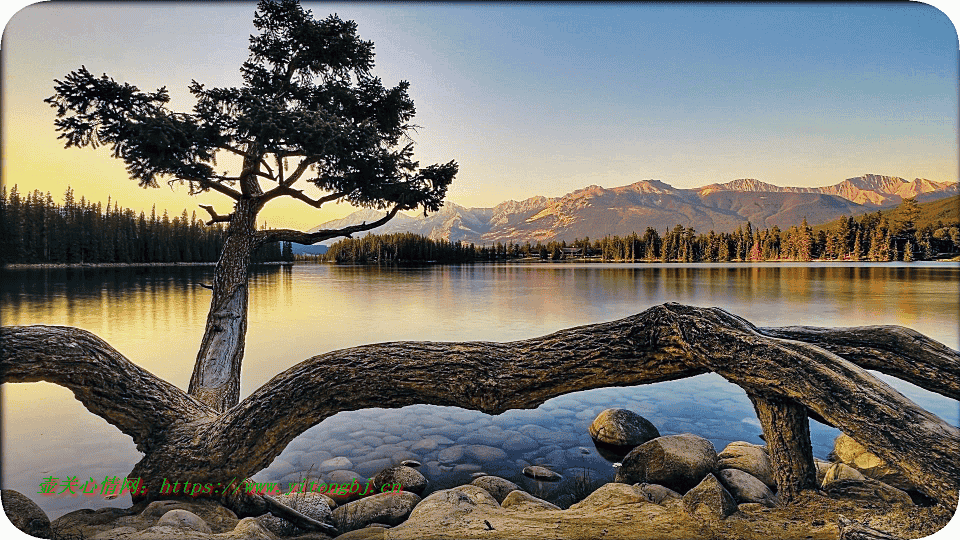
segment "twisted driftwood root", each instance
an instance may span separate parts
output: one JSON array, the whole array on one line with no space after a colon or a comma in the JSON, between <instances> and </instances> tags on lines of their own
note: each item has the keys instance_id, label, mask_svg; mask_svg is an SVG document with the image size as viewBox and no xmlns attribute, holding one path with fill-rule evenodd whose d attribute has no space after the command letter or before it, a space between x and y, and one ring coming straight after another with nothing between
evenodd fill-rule
<instances>
[{"instance_id":1,"label":"twisted driftwood root","mask_svg":"<svg viewBox=\"0 0 960 540\"><path fill-rule=\"evenodd\" d=\"M922 409L864 369L886 372L955 399L960 395L960 354L914 331L895 326L831 329L806 327L760 328L718 308L699 308L670 303L615 321L567 329L542 337L507 343L481 342L393 342L356 347L315 356L279 374L240 403L221 413L137 366L95 335L77 328L42 326L0 328L0 382L46 381L68 387L87 408L130 436L145 455L132 472L154 489L164 477L225 486L228 478L243 479L266 467L297 435L335 413L374 405L387 408L418 404L450 405L496 414L515 408L532 408L555 396L590 388L646 384L683 378L713 371L743 388L753 400L771 450L779 489L788 501L812 485L813 464L806 418L808 412L838 427L881 458L895 466L926 495L954 509L960 489L960 430ZM157 496L156 488L137 498Z\"/></svg>"}]
</instances>

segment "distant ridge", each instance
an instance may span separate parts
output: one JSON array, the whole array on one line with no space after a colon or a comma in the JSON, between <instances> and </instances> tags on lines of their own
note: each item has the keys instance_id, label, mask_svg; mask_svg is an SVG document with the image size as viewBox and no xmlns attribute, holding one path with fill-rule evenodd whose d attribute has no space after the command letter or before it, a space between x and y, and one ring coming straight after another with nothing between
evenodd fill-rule
<instances>
[{"instance_id":1,"label":"distant ridge","mask_svg":"<svg viewBox=\"0 0 960 540\"><path fill-rule=\"evenodd\" d=\"M818 187L781 187L754 179L738 179L724 183L716 183L693 189L678 189L658 180L643 180L624 186L609 188L591 185L556 198L537 196L520 201L509 200L490 208L467 208L448 202L437 212L426 217L399 214L387 224L370 232L377 233L412 232L432 239L484 244L499 242L532 242L641 233L649 226L661 231L680 224L700 232L731 232L748 221L761 228L777 226L782 229L799 224L805 218L812 225L895 206L906 198L916 197L919 202L938 200L958 193L958 183L940 182L917 178L911 182L900 177L865 174L830 186ZM337 228L380 218L384 213L370 210L360 210L342 219L324 223L313 229Z\"/></svg>"}]
</instances>

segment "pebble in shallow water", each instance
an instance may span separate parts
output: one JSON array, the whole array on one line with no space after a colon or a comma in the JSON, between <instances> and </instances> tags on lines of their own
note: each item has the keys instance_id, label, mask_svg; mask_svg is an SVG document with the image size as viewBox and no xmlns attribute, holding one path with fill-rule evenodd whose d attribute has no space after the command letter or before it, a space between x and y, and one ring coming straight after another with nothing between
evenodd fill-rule
<instances>
[{"instance_id":1,"label":"pebble in shallow water","mask_svg":"<svg viewBox=\"0 0 960 540\"><path fill-rule=\"evenodd\" d=\"M541 466L527 466L521 472L526 476L533 479L541 481L554 482L558 481L562 478L559 474Z\"/></svg>"}]
</instances>

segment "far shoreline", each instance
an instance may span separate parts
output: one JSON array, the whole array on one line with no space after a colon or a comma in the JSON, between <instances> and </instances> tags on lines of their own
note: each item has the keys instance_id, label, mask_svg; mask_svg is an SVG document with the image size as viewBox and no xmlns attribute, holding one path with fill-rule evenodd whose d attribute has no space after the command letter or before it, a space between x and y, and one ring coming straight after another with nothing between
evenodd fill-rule
<instances>
[{"instance_id":1,"label":"far shoreline","mask_svg":"<svg viewBox=\"0 0 960 540\"><path fill-rule=\"evenodd\" d=\"M692 262L670 261L622 261L610 260L604 261L588 258L559 260L520 259L491 261L474 261L463 263L440 263L433 261L427 261L380 264L376 263L339 263L332 261L299 260L295 261L273 261L257 263L251 263L251 266L292 266L298 264L314 265L321 264L352 266L425 266L473 264L573 264L582 263L602 265L607 264L676 264L681 265L718 264L747 265L759 263L809 264L832 263L878 263L895 262L900 263L904 261L861 261L826 259L816 259L808 261L774 260L750 261L730 261L718 262L706 261ZM215 266L217 262L160 262L156 263L16 263L0 266L1 270L62 269L134 268L165 267L184 267ZM913 262L960 263L960 256L947 259L935 259Z\"/></svg>"},{"instance_id":2,"label":"far shoreline","mask_svg":"<svg viewBox=\"0 0 960 540\"><path fill-rule=\"evenodd\" d=\"M8 270L37 269L63 269L86 268L126 268L149 267L178 267L201 266L216 266L217 262L158 262L154 263L16 263L3 265L1 269ZM270 262L251 263L251 266L278 266L293 265L293 262L281 261L268 261Z\"/></svg>"}]
</instances>

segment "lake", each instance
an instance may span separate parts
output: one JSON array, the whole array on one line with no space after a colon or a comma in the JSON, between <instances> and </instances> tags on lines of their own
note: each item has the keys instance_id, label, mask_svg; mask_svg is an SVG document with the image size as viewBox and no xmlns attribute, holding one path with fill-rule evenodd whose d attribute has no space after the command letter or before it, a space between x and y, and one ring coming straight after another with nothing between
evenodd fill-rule
<instances>
[{"instance_id":1,"label":"lake","mask_svg":"<svg viewBox=\"0 0 960 540\"><path fill-rule=\"evenodd\" d=\"M896 324L910 327L958 350L960 265L953 263L568 264L536 263L394 268L309 265L257 268L251 278L250 314L240 399L281 371L313 355L355 345L394 340L467 341L510 341L542 335L568 327L618 319L668 301L723 308L760 326L802 325L833 326ZM256 480L286 482L345 468L365 476L401 459L417 458L434 489L468 481L476 470L510 477L537 495L558 487L539 485L518 474L525 464L544 464L569 478L613 479L614 469L594 448L585 428L604 408L621 407L640 413L665 434L692 432L711 440L718 451L735 439L761 444L759 423L744 392L715 374L637 387L595 389L554 398L535 410L513 410L495 417L458 408L421 405L389 410L371 408L337 414L299 436ZM6 270L2 271L2 321L4 325L45 324L77 326L97 334L138 365L186 390L208 308L212 266ZM105 476L124 477L141 457L130 438L84 409L68 390L46 383L2 385L3 488L15 489L36 500L52 519L75 509L130 505L129 496L110 501L97 496L38 495L40 481L49 476L101 482ZM954 425L959 422L958 403L889 377L882 377L909 398ZM814 456L825 459L839 431L811 421Z\"/></svg>"}]
</instances>

